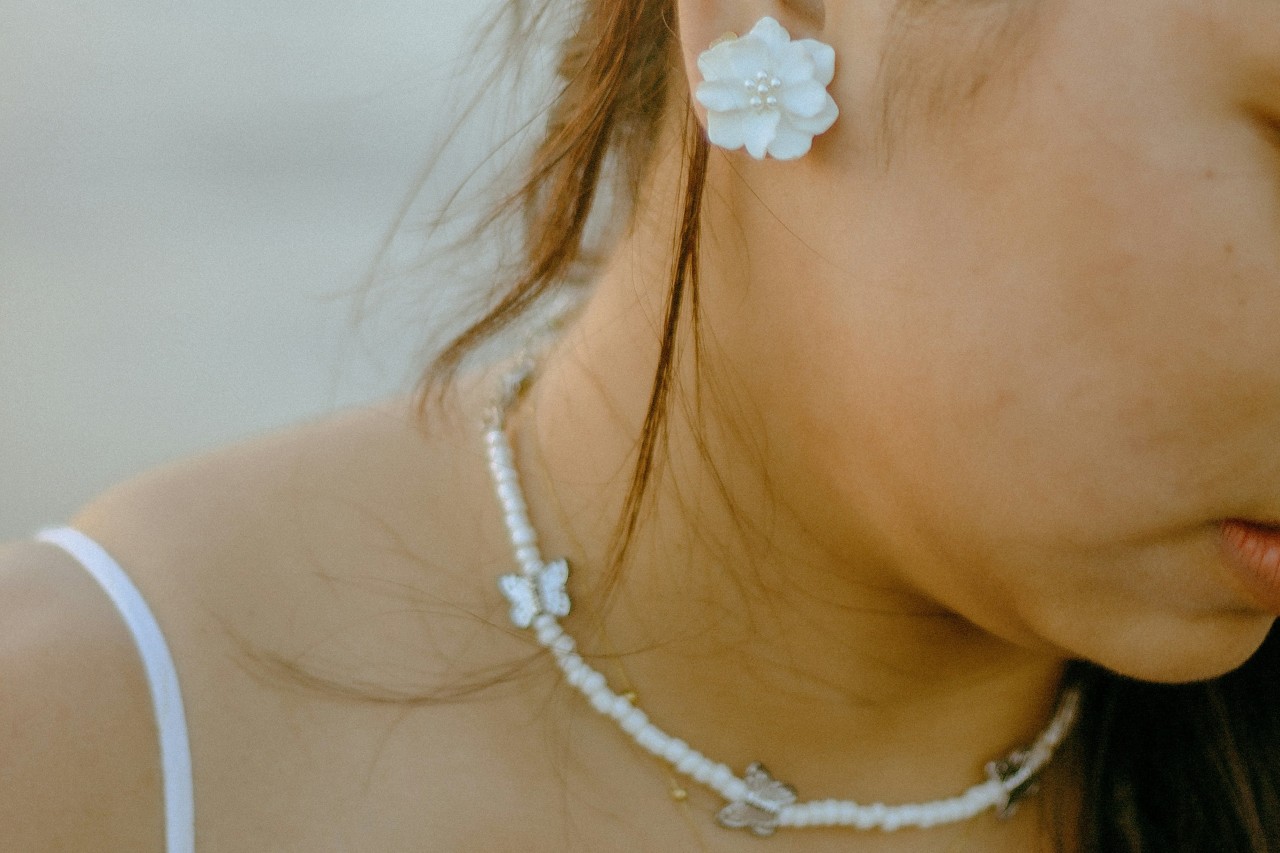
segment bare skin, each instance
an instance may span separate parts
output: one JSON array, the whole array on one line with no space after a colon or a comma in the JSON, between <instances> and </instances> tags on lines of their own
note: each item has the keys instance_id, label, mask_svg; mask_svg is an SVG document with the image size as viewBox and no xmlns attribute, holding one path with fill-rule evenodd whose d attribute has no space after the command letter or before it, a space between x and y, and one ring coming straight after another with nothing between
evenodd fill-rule
<instances>
[{"instance_id":1,"label":"bare skin","mask_svg":"<svg viewBox=\"0 0 1280 853\"><path fill-rule=\"evenodd\" d=\"M633 685L653 718L708 754L738 766L759 758L806 796L911 801L950 795L977 781L983 763L1032 737L1048 717L1064 661L1082 656L1137 677L1173 681L1215 676L1249 656L1274 620L1234 586L1213 544L1223 517L1280 518L1280 338L1280 132L1280 6L1270 0L1044 3L1018 76L997 77L971 111L948 122L945 158L923 133L903 133L890 166L881 166L871 99L885 26L882 4L682 3L685 66L715 37L772 13L792 30L836 45L841 123L799 164L753 163L739 153L712 157L703 314L710 344L701 374L681 372L680 400L705 392L702 419L673 418L669 460L610 607L598 591L654 362L668 241L676 147L668 144L634 229L617 248L583 312L545 359L538 380L512 416L511 433L545 553L571 557L576 611L566 622L609 676ZM75 523L117 555L156 609L179 661L192 729L200 841L210 850L743 850L754 841L706 827L716 802L695 789L686 809L668 796L665 771L558 685L544 660L474 701L417 707L350 701L256 673L246 649L293 658L340 681L441 690L527 654L527 642L507 629L493 581L511 565L475 428L494 376L470 378L420 432L402 403L294 432L155 474L95 502ZM100 714L37 669L18 680L88 729L122 727L133 787L61 785L73 772L28 745L29 769L65 798L26 793L10 807L52 824L84 799L121 798L120 844L83 816L72 849L158 849L159 815L140 679L103 680ZM770 840L778 851L1030 851L1042 841L1042 798L1012 821L889 836L810 831ZM21 545L2 560L5 582L70 618L124 672L129 650L90 587L56 553ZM697 442L700 431L735 505L729 510ZM964 39L943 42L912 45L936 57ZM65 579L56 589L33 582L46 569Z\"/></svg>"},{"instance_id":2,"label":"bare skin","mask_svg":"<svg viewBox=\"0 0 1280 853\"><path fill-rule=\"evenodd\" d=\"M402 405L340 418L163 469L111 491L73 521L108 548L129 571L158 615L179 667L192 742L200 846L212 850L739 850L747 839L709 824L718 802L694 788L686 805L670 798L670 776L564 688L554 672L539 660L496 687L457 702L415 706L352 700L326 688L308 689L260 661L277 656L346 686L372 682L382 689L427 693L490 681L531 647L508 629L494 579L509 568L498 515L472 423L441 423L425 438ZM13 605L76 629L50 648L48 626L24 683L33 684L30 707L6 706L28 736L8 745L9 764L34 784L11 793L6 831L25 829L12 845L49 850L49 826L68 850L162 850L157 755L145 682L123 625L86 575L48 546L20 545L0 554L5 589L36 587ZM1028 851L1035 828L1029 808L1018 825L986 821L893 845L869 844L866 851L984 849L990 832ZM782 850L848 850L847 834L815 832L771 842ZM20 635L5 637L8 650L21 652ZM65 740L68 748L51 753L48 744Z\"/></svg>"}]
</instances>

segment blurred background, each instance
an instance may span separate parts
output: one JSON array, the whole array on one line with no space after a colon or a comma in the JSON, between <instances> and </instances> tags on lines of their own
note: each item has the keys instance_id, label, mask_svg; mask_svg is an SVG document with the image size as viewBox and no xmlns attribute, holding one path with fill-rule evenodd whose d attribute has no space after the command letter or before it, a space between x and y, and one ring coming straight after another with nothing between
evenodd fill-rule
<instances>
[{"instance_id":1,"label":"blurred background","mask_svg":"<svg viewBox=\"0 0 1280 853\"><path fill-rule=\"evenodd\" d=\"M458 72L478 22L495 0L461 4L435 0L328 0L173 4L149 0L6 0L0 12L0 326L0 538L22 536L61 520L107 485L158 463L282 425L411 388L424 362L423 349L450 285L444 274L425 268L379 285L365 301L355 296L417 175L448 133L459 128L440 173L455 179L492 148L491 103L458 128L460 108L482 81ZM426 186L427 198L451 188L434 177Z\"/></svg>"}]
</instances>

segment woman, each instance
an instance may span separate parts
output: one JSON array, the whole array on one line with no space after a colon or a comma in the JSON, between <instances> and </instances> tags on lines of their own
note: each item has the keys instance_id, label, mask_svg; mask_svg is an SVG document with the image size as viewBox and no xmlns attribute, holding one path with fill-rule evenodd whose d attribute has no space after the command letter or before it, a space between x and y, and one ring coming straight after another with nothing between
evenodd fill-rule
<instances>
[{"instance_id":1,"label":"woman","mask_svg":"<svg viewBox=\"0 0 1280 853\"><path fill-rule=\"evenodd\" d=\"M1280 521L1280 196L1280 6L1261 0L739 2L591 0L547 7L557 27L578 14L561 56L565 83L523 185L506 206L528 216L525 263L490 313L440 357L417 403L393 402L153 472L94 501L71 523L126 570L157 619L177 667L194 772L195 835L207 850L741 850L763 843L794 851L1280 851L1280 673L1268 634L1280 606L1272 525ZM182 794L171 762L166 813L148 682L121 616L78 564L104 558L66 532L4 551L3 849L159 850ZM511 358L477 367L468 357L586 269L589 287L553 337L512 333ZM967 814L939 805L972 788L996 798ZM676 739L709 763L666 761ZM1033 774L1025 758L1011 749L1040 745Z\"/></svg>"}]
</instances>

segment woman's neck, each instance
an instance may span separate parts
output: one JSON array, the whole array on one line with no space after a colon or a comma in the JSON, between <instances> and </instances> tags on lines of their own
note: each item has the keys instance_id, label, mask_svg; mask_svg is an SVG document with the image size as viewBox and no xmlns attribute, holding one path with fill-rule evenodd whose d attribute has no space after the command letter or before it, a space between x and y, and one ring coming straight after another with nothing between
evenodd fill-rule
<instances>
[{"instance_id":1,"label":"woman's neck","mask_svg":"<svg viewBox=\"0 0 1280 853\"><path fill-rule=\"evenodd\" d=\"M512 432L534 522L547 557L570 557L575 610L563 623L606 675L635 689L650 719L705 753L739 768L760 759L805 797L913 802L951 796L980 780L983 765L1032 740L1050 718L1064 663L1059 657L1010 644L941 609L899 580L894 564L871 545L856 553L824 553L798 516L777 503L748 450L751 444L711 418L694 430L676 399L650 500L618 573L608 569L611 538L623 508L652 377L653 333L642 305L626 305L627 287L605 280L590 306L548 357L526 401L512 416ZM680 379L687 390L691 371L683 370Z\"/></svg>"}]
</instances>

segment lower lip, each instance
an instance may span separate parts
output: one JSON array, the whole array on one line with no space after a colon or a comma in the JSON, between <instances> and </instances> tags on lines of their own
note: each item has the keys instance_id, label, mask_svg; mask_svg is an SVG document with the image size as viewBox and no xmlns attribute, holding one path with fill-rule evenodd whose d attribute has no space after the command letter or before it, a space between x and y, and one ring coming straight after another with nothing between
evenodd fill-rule
<instances>
[{"instance_id":1,"label":"lower lip","mask_svg":"<svg viewBox=\"0 0 1280 853\"><path fill-rule=\"evenodd\" d=\"M1268 611L1280 614L1280 528L1268 527L1233 519L1222 522L1221 529L1223 547L1236 574L1256 602Z\"/></svg>"}]
</instances>

